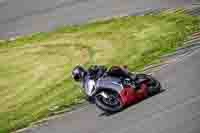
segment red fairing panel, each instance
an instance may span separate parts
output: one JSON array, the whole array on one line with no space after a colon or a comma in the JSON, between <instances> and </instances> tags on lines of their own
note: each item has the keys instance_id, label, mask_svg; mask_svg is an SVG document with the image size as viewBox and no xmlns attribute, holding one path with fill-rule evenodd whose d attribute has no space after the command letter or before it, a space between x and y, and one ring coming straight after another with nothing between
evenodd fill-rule
<instances>
[{"instance_id":1,"label":"red fairing panel","mask_svg":"<svg viewBox=\"0 0 200 133\"><path fill-rule=\"evenodd\" d=\"M129 105L135 101L137 101L136 93L133 88L129 87L131 86L128 86L124 87L124 88L121 92L120 94L122 103L124 106Z\"/></svg>"},{"instance_id":2,"label":"red fairing panel","mask_svg":"<svg viewBox=\"0 0 200 133\"><path fill-rule=\"evenodd\" d=\"M147 86L144 82L140 87L140 88L137 92L137 98L140 100L142 100L148 96L148 93Z\"/></svg>"},{"instance_id":3,"label":"red fairing panel","mask_svg":"<svg viewBox=\"0 0 200 133\"><path fill-rule=\"evenodd\" d=\"M142 84L139 90L135 91L131 86L125 86L123 90L122 90L120 94L121 100L123 105L126 106L137 102L144 99L146 96L147 98L147 86L144 84Z\"/></svg>"}]
</instances>

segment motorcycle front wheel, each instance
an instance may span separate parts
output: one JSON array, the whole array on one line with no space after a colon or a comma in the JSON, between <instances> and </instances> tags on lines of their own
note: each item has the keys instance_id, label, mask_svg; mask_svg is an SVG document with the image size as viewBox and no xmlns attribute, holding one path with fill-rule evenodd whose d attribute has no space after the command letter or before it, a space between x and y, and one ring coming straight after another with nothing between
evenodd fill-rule
<instances>
[{"instance_id":1,"label":"motorcycle front wheel","mask_svg":"<svg viewBox=\"0 0 200 133\"><path fill-rule=\"evenodd\" d=\"M120 96L119 95L116 91L110 90L108 91L107 89L106 91L102 91L96 94L95 97L95 102L97 107L105 112L110 113L112 113L119 112L123 107Z\"/></svg>"}]
</instances>

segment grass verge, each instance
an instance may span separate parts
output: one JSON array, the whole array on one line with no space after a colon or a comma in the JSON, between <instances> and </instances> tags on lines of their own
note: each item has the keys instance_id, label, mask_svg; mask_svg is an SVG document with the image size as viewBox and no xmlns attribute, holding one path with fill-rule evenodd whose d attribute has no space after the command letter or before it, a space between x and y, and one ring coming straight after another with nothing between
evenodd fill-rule
<instances>
[{"instance_id":1,"label":"grass verge","mask_svg":"<svg viewBox=\"0 0 200 133\"><path fill-rule=\"evenodd\" d=\"M199 19L185 14L179 11L171 12L165 11L157 15L133 16L114 18L108 20L81 25L63 27L49 33L39 33L19 38L14 41L6 41L0 42L0 113L0 133L3 133L18 129L28 125L32 122L47 116L53 112L70 106L79 102L83 99L83 95L79 90L79 86L73 82L70 76L71 69L77 64L83 64L87 66L91 64L104 64L110 66L110 65L127 64L132 71L140 70L142 68L146 65L159 61L159 57L164 54L173 51L178 47L182 45L184 38L193 32L199 30Z\"/></svg>"}]
</instances>

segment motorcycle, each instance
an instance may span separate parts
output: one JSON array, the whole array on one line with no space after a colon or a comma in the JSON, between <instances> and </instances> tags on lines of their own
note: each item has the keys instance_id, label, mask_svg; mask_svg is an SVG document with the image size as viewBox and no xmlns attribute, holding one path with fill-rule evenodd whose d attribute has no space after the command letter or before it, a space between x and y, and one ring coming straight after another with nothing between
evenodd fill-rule
<instances>
[{"instance_id":1,"label":"motorcycle","mask_svg":"<svg viewBox=\"0 0 200 133\"><path fill-rule=\"evenodd\" d=\"M97 107L107 113L113 113L121 111L123 109L128 106L136 103L143 100L148 97L156 94L160 92L161 90L161 86L160 82L153 77L149 75L145 74L135 74L129 73L129 76L124 77L124 76L119 75L117 71L115 71L120 69L116 68L112 68L106 73L102 76L96 80L94 80L90 79L87 83L85 87L85 93L92 103L95 103Z\"/></svg>"}]
</instances>

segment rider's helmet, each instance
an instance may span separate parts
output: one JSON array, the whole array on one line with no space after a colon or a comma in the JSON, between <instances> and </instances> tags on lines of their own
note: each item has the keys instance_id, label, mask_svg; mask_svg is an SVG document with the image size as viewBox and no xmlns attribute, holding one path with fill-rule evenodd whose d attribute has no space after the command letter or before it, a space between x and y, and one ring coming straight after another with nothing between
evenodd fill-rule
<instances>
[{"instance_id":1,"label":"rider's helmet","mask_svg":"<svg viewBox=\"0 0 200 133\"><path fill-rule=\"evenodd\" d=\"M75 81L81 81L84 77L86 73L86 71L82 66L78 65L72 70L72 76Z\"/></svg>"}]
</instances>

